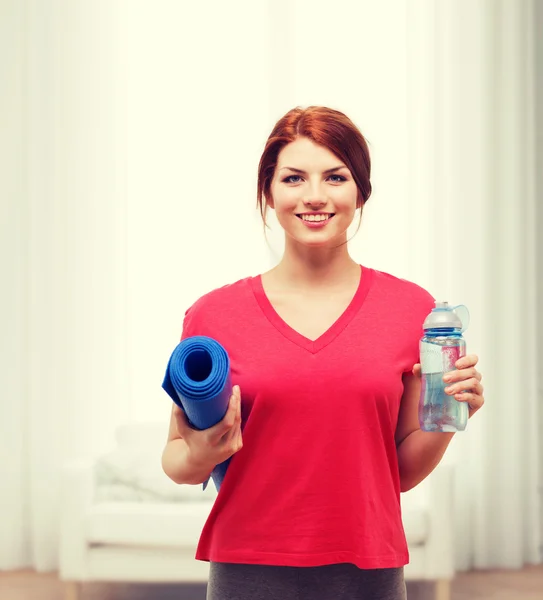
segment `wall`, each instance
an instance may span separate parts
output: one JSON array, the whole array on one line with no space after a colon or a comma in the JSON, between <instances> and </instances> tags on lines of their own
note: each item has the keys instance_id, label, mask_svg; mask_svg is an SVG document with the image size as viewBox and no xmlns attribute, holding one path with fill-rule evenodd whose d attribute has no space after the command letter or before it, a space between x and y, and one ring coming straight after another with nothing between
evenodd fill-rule
<instances>
[{"instance_id":1,"label":"wall","mask_svg":"<svg viewBox=\"0 0 543 600\"><path fill-rule=\"evenodd\" d=\"M538 269L537 284L537 306L541 309L543 305L543 236L540 232L543 232L543 34L543 2L534 1L535 18L533 24L534 29L536 73L535 84L535 166L536 179L535 183L537 220L537 230L539 234L537 240ZM539 431L543 431L543 380L540 376L538 380L539 412ZM541 538L543 541L543 468L540 471ZM538 334L538 339L543 339L543 316L539 309ZM539 448L540 452L540 463L543 467L543 437L541 436ZM543 351L539 357L539 373L543 372ZM543 545L541 545L541 555L543 561Z\"/></svg>"}]
</instances>

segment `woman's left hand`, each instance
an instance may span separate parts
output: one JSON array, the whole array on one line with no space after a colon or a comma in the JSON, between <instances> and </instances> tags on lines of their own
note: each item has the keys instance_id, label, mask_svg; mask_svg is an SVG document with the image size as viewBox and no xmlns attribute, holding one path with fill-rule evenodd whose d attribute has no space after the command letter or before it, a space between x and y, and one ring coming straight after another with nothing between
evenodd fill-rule
<instances>
[{"instance_id":1,"label":"woman's left hand","mask_svg":"<svg viewBox=\"0 0 543 600\"><path fill-rule=\"evenodd\" d=\"M444 391L450 395L454 396L457 401L467 402L469 407L469 417L473 416L484 404L483 387L481 383L482 377L481 373L475 368L478 362L478 356L473 354L460 358L455 364L456 370L445 373L443 379L447 386ZM418 363L413 366L413 374L419 377L421 376L421 367Z\"/></svg>"}]
</instances>

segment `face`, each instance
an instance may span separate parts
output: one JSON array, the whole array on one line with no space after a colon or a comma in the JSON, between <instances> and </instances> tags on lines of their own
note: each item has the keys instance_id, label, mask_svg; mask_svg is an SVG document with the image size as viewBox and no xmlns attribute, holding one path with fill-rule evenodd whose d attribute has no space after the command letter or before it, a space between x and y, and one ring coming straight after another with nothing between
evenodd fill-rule
<instances>
[{"instance_id":1,"label":"face","mask_svg":"<svg viewBox=\"0 0 543 600\"><path fill-rule=\"evenodd\" d=\"M304 245L324 246L345 240L347 231L353 220L357 206L358 189L350 171L341 160L325 147L319 145L308 139L302 137L287 145L279 153L277 165L270 187L271 195L268 204L275 209L276 215L287 236Z\"/></svg>"}]
</instances>

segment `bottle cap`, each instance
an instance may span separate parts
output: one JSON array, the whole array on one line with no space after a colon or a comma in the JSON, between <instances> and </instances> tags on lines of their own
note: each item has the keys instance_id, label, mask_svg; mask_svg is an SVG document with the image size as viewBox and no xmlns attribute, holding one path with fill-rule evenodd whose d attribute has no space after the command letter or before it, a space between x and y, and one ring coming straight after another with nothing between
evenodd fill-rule
<instances>
[{"instance_id":1,"label":"bottle cap","mask_svg":"<svg viewBox=\"0 0 543 600\"><path fill-rule=\"evenodd\" d=\"M469 313L466 305L449 306L448 302L444 301L435 301L435 307L426 318L423 325L423 329L440 328L451 328L460 329L462 332L466 330L469 323Z\"/></svg>"}]
</instances>

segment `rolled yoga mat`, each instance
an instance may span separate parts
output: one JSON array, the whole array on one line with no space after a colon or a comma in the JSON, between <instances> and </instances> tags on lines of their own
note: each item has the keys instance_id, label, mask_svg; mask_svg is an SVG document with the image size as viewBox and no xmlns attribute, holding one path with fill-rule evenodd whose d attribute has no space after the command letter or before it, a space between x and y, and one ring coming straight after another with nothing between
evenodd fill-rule
<instances>
[{"instance_id":1,"label":"rolled yoga mat","mask_svg":"<svg viewBox=\"0 0 543 600\"><path fill-rule=\"evenodd\" d=\"M162 386L172 399L185 413L192 426L201 430L209 428L221 421L227 410L232 391L229 356L223 346L214 339L204 336L192 336L181 341L174 350L169 360ZM211 476L218 491L224 478L230 459L213 468ZM205 490L208 482L204 482L203 489Z\"/></svg>"}]
</instances>

